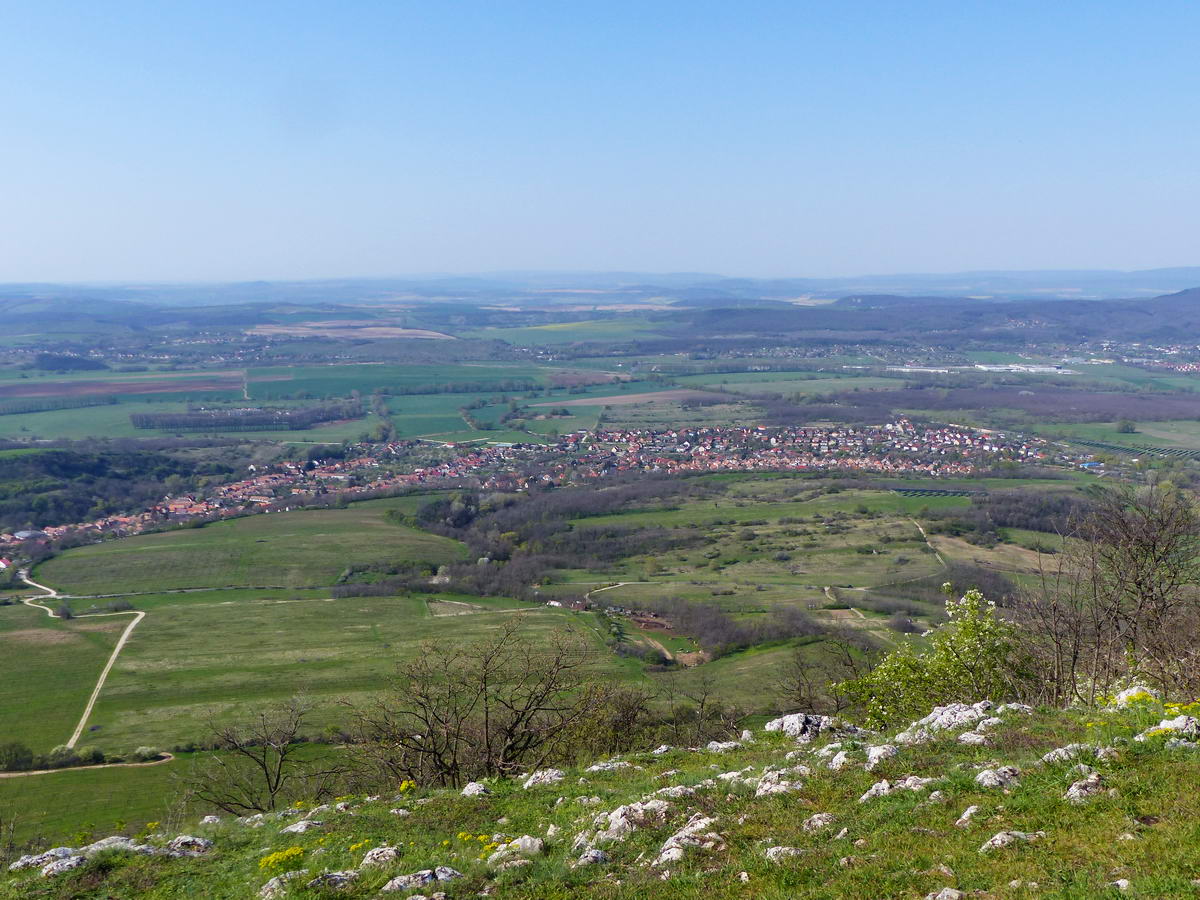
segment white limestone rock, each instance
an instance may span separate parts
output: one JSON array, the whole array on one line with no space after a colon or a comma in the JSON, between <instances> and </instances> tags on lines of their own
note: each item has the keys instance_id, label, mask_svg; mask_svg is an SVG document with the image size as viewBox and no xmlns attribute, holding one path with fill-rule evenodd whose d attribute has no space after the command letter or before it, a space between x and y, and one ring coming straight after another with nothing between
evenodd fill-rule
<instances>
[{"instance_id":1,"label":"white limestone rock","mask_svg":"<svg viewBox=\"0 0 1200 900\"><path fill-rule=\"evenodd\" d=\"M533 787L556 784L560 782L565 778L565 774L562 770L552 768L537 771L529 775L523 783L523 788L528 789Z\"/></svg>"},{"instance_id":2,"label":"white limestone rock","mask_svg":"<svg viewBox=\"0 0 1200 900\"><path fill-rule=\"evenodd\" d=\"M1039 831L1031 833L1011 830L999 832L981 846L979 852L986 853L1015 844L1033 842L1045 837L1045 831Z\"/></svg>"}]
</instances>

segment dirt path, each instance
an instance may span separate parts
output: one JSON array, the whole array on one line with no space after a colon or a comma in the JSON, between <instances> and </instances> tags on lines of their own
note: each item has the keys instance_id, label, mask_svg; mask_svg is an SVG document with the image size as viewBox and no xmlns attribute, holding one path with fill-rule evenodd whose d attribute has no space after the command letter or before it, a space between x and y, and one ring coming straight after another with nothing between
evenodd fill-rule
<instances>
[{"instance_id":1,"label":"dirt path","mask_svg":"<svg viewBox=\"0 0 1200 900\"><path fill-rule=\"evenodd\" d=\"M917 528L928 547L933 551L936 558L943 568L948 567L945 561L935 546L931 543L925 530L917 520L915 518L910 519Z\"/></svg>"},{"instance_id":2,"label":"dirt path","mask_svg":"<svg viewBox=\"0 0 1200 900\"><path fill-rule=\"evenodd\" d=\"M124 611L120 612L84 614L76 618L85 618L132 615L133 619L122 632L99 677L89 698L82 715L73 733L65 745L69 748L74 748L82 734L108 676L112 668L134 629L147 614L143 611ZM61 599L61 595L55 590L35 582L30 578L28 568L18 571L19 576L27 585L44 592L44 599ZM61 618L51 608L41 603L36 602L36 598L26 598L22 601L27 605L44 610L50 618Z\"/></svg>"},{"instance_id":3,"label":"dirt path","mask_svg":"<svg viewBox=\"0 0 1200 900\"><path fill-rule=\"evenodd\" d=\"M163 758L144 762L128 763L107 763L83 766L65 767L54 769L8 772L0 772L0 779L22 777L94 769L125 767L143 767L161 765L172 761L176 758L172 753L163 752Z\"/></svg>"}]
</instances>

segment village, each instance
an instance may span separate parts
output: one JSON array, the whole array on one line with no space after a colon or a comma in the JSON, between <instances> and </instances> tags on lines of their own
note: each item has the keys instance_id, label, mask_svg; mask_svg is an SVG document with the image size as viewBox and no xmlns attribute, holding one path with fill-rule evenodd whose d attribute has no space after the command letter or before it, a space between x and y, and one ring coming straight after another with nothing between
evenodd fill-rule
<instances>
[{"instance_id":1,"label":"village","mask_svg":"<svg viewBox=\"0 0 1200 900\"><path fill-rule=\"evenodd\" d=\"M638 430L624 429L575 432L561 436L555 444L483 443L446 443L406 440L356 446L353 458L310 462L286 462L264 468L252 466L247 478L215 487L207 493L169 497L140 512L0 535L0 549L13 554L43 546L66 546L261 512L266 513L428 487L459 485L489 490L525 490L538 485L563 485L627 472L688 473L739 471L844 471L893 476L970 477L1001 462L1082 464L1041 439L955 425L917 425L903 417L880 426L783 427L749 426Z\"/></svg>"}]
</instances>

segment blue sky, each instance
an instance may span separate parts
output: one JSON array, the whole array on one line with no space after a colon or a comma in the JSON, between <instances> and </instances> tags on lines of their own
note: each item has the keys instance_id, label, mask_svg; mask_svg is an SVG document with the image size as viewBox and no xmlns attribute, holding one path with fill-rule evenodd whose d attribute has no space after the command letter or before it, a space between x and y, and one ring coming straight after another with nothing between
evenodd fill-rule
<instances>
[{"instance_id":1,"label":"blue sky","mask_svg":"<svg viewBox=\"0 0 1200 900\"><path fill-rule=\"evenodd\" d=\"M366 2L58 2L0 4L0 280L164 280L327 277L528 269L703 271L765 276L1040 268L1137 268L1200 264L1200 64L1200 4L1110 2L674 2L461 0Z\"/></svg>"}]
</instances>

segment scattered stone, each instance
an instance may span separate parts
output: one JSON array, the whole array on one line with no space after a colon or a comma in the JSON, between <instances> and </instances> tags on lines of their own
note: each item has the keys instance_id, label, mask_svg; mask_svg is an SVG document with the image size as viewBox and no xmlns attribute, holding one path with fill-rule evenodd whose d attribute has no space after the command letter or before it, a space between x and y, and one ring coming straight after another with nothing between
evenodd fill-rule
<instances>
[{"instance_id":1,"label":"scattered stone","mask_svg":"<svg viewBox=\"0 0 1200 900\"><path fill-rule=\"evenodd\" d=\"M684 827L669 837L662 846L658 856L652 864L656 867L680 860L688 848L697 848L709 850L724 850L726 845L721 835L708 829L716 823L715 819L697 813L692 816Z\"/></svg>"},{"instance_id":2,"label":"scattered stone","mask_svg":"<svg viewBox=\"0 0 1200 900\"><path fill-rule=\"evenodd\" d=\"M1123 709L1140 702L1157 700L1161 698L1160 692L1155 689L1140 685L1121 690L1113 699L1113 706L1119 709Z\"/></svg>"},{"instance_id":3,"label":"scattered stone","mask_svg":"<svg viewBox=\"0 0 1200 900\"><path fill-rule=\"evenodd\" d=\"M434 869L428 869L405 875L398 876L390 880L380 889L384 892L393 892L407 890L436 882L445 882L464 877L461 873L447 866L440 866Z\"/></svg>"},{"instance_id":4,"label":"scattered stone","mask_svg":"<svg viewBox=\"0 0 1200 900\"><path fill-rule=\"evenodd\" d=\"M576 798L576 802L581 805L587 806L600 804L602 801L600 797L594 795L592 796L585 796Z\"/></svg>"},{"instance_id":5,"label":"scattered stone","mask_svg":"<svg viewBox=\"0 0 1200 900\"><path fill-rule=\"evenodd\" d=\"M769 848L765 851L765 855L768 860L775 863L779 863L783 860L801 855L804 851L798 848L792 847L775 846Z\"/></svg>"},{"instance_id":6,"label":"scattered stone","mask_svg":"<svg viewBox=\"0 0 1200 900\"><path fill-rule=\"evenodd\" d=\"M1177 737L1183 737L1190 741L1200 738L1200 720L1194 717L1185 715L1180 715L1171 719L1164 719L1156 726L1136 736L1134 740L1142 743L1149 738L1162 734L1175 732Z\"/></svg>"},{"instance_id":7,"label":"scattered stone","mask_svg":"<svg viewBox=\"0 0 1200 900\"><path fill-rule=\"evenodd\" d=\"M767 770L759 780L755 792L756 797L793 792L799 790L802 786L802 782L788 779L784 776L792 773L787 770Z\"/></svg>"},{"instance_id":8,"label":"scattered stone","mask_svg":"<svg viewBox=\"0 0 1200 900\"><path fill-rule=\"evenodd\" d=\"M831 813L818 813L811 816L803 822L802 829L806 832L814 832L829 826L835 821L836 817Z\"/></svg>"},{"instance_id":9,"label":"scattered stone","mask_svg":"<svg viewBox=\"0 0 1200 900\"><path fill-rule=\"evenodd\" d=\"M90 859L95 855L106 850L133 850L139 846L130 838L123 836L109 836L79 849L78 853ZM158 848L146 848L150 851Z\"/></svg>"},{"instance_id":10,"label":"scattered stone","mask_svg":"<svg viewBox=\"0 0 1200 900\"><path fill-rule=\"evenodd\" d=\"M16 871L28 868L41 867L56 860L67 858L76 855L78 851L74 848L64 847L56 847L39 854L24 855L9 865L9 871Z\"/></svg>"},{"instance_id":11,"label":"scattered stone","mask_svg":"<svg viewBox=\"0 0 1200 900\"><path fill-rule=\"evenodd\" d=\"M876 783L865 793L860 797L858 802L862 803L875 798L889 795L901 790L920 791L928 785L938 780L934 778L924 778L916 776L909 776L895 783L884 780Z\"/></svg>"},{"instance_id":12,"label":"scattered stone","mask_svg":"<svg viewBox=\"0 0 1200 900\"><path fill-rule=\"evenodd\" d=\"M173 853L184 853L190 855L198 855L206 852L213 847L213 842L207 839L195 837L188 835L179 835L168 843L166 849Z\"/></svg>"},{"instance_id":13,"label":"scattered stone","mask_svg":"<svg viewBox=\"0 0 1200 900\"><path fill-rule=\"evenodd\" d=\"M1073 743L1065 746L1057 748L1045 754L1041 759L1042 763L1047 764L1052 764L1071 761L1083 754L1095 750L1090 745L1079 743Z\"/></svg>"},{"instance_id":14,"label":"scattered stone","mask_svg":"<svg viewBox=\"0 0 1200 900\"><path fill-rule=\"evenodd\" d=\"M1131 882L1127 879L1122 878L1106 884L1110 887L1113 887L1122 892L1125 892L1130 890L1132 886Z\"/></svg>"},{"instance_id":15,"label":"scattered stone","mask_svg":"<svg viewBox=\"0 0 1200 900\"><path fill-rule=\"evenodd\" d=\"M865 770L870 772L883 762L898 755L899 751L898 747L892 744L884 744L876 746L867 747L867 761L865 766Z\"/></svg>"},{"instance_id":16,"label":"scattered stone","mask_svg":"<svg viewBox=\"0 0 1200 900\"><path fill-rule=\"evenodd\" d=\"M397 847L391 846L380 846L367 851L360 864L360 868L366 868L391 864L401 857L401 852Z\"/></svg>"},{"instance_id":17,"label":"scattered stone","mask_svg":"<svg viewBox=\"0 0 1200 900\"><path fill-rule=\"evenodd\" d=\"M1086 803L1092 797L1105 791L1102 777L1097 773L1093 773L1084 778L1075 782L1070 786L1064 795L1064 800L1075 805Z\"/></svg>"},{"instance_id":18,"label":"scattered stone","mask_svg":"<svg viewBox=\"0 0 1200 900\"><path fill-rule=\"evenodd\" d=\"M220 817L213 815L206 815L201 820L201 824L206 825L213 825L220 824Z\"/></svg>"},{"instance_id":19,"label":"scattered stone","mask_svg":"<svg viewBox=\"0 0 1200 900\"><path fill-rule=\"evenodd\" d=\"M970 805L966 809L955 823L956 827L964 828L969 827L972 819L980 810L980 806L976 805Z\"/></svg>"},{"instance_id":20,"label":"scattered stone","mask_svg":"<svg viewBox=\"0 0 1200 900\"><path fill-rule=\"evenodd\" d=\"M470 782L461 790L461 796L467 797L484 796L491 794L491 790L484 784L476 782Z\"/></svg>"},{"instance_id":21,"label":"scattered stone","mask_svg":"<svg viewBox=\"0 0 1200 900\"><path fill-rule=\"evenodd\" d=\"M651 799L621 806L604 816L598 817L598 822L605 826L595 833L588 843L598 843L623 840L629 833L648 825L662 825L671 806L664 800Z\"/></svg>"},{"instance_id":22,"label":"scattered stone","mask_svg":"<svg viewBox=\"0 0 1200 900\"><path fill-rule=\"evenodd\" d=\"M826 733L838 736L853 737L868 736L871 732L829 716L798 713L788 715L769 721L765 726L765 731L780 731L801 743L810 743L820 735Z\"/></svg>"},{"instance_id":23,"label":"scattered stone","mask_svg":"<svg viewBox=\"0 0 1200 900\"><path fill-rule=\"evenodd\" d=\"M395 808L390 810L389 809L390 814L402 817L411 816L411 811L405 808Z\"/></svg>"},{"instance_id":24,"label":"scattered stone","mask_svg":"<svg viewBox=\"0 0 1200 900\"><path fill-rule=\"evenodd\" d=\"M41 873L43 877L52 877L80 867L86 864L87 858L80 855L73 855L51 861L42 868Z\"/></svg>"},{"instance_id":25,"label":"scattered stone","mask_svg":"<svg viewBox=\"0 0 1200 900\"><path fill-rule=\"evenodd\" d=\"M613 760L595 764L586 768L585 771L591 773L616 771L621 769L636 768L631 763L621 760Z\"/></svg>"},{"instance_id":26,"label":"scattered stone","mask_svg":"<svg viewBox=\"0 0 1200 900\"><path fill-rule=\"evenodd\" d=\"M709 741L705 748L707 751L721 753L740 748L743 745L738 741Z\"/></svg>"},{"instance_id":27,"label":"scattered stone","mask_svg":"<svg viewBox=\"0 0 1200 900\"><path fill-rule=\"evenodd\" d=\"M973 705L954 703L937 707L927 716L910 724L906 729L895 736L894 741L900 744L914 744L923 743L933 739L937 732L962 728L973 725L985 717L995 707L991 701L981 701Z\"/></svg>"},{"instance_id":28,"label":"scattered stone","mask_svg":"<svg viewBox=\"0 0 1200 900\"><path fill-rule=\"evenodd\" d=\"M1005 703L996 708L996 713L1001 715L1010 712L1014 712L1027 715L1031 715L1034 711L1032 707L1028 705L1019 703Z\"/></svg>"},{"instance_id":29,"label":"scattered stone","mask_svg":"<svg viewBox=\"0 0 1200 900\"><path fill-rule=\"evenodd\" d=\"M995 769L985 769L976 775L975 782L980 786L986 788L1007 788L1016 784L1021 774L1019 769L1014 766L1003 766Z\"/></svg>"},{"instance_id":30,"label":"scattered stone","mask_svg":"<svg viewBox=\"0 0 1200 900\"><path fill-rule=\"evenodd\" d=\"M552 823L553 824L548 825L545 832L547 839L553 839L559 832L558 826Z\"/></svg>"},{"instance_id":31,"label":"scattered stone","mask_svg":"<svg viewBox=\"0 0 1200 900\"><path fill-rule=\"evenodd\" d=\"M305 885L310 888L327 888L338 889L349 886L359 875L357 869L322 873L311 880Z\"/></svg>"},{"instance_id":32,"label":"scattered stone","mask_svg":"<svg viewBox=\"0 0 1200 900\"><path fill-rule=\"evenodd\" d=\"M565 773L562 770L554 768L536 771L527 777L523 784L523 789L528 789L532 787L555 784L562 781L565 777Z\"/></svg>"},{"instance_id":33,"label":"scattered stone","mask_svg":"<svg viewBox=\"0 0 1200 900\"><path fill-rule=\"evenodd\" d=\"M316 828L322 827L324 823L320 821L305 819L299 821L281 829L281 833L290 833L301 834Z\"/></svg>"},{"instance_id":34,"label":"scattered stone","mask_svg":"<svg viewBox=\"0 0 1200 900\"><path fill-rule=\"evenodd\" d=\"M990 743L991 739L990 735L976 731L968 731L958 735L958 742L963 744L980 746Z\"/></svg>"},{"instance_id":35,"label":"scattered stone","mask_svg":"<svg viewBox=\"0 0 1200 900\"><path fill-rule=\"evenodd\" d=\"M488 859L488 865L496 866L518 857L528 860L535 856L541 855L544 851L544 843L542 839L525 835L509 842L495 851Z\"/></svg>"},{"instance_id":36,"label":"scattered stone","mask_svg":"<svg viewBox=\"0 0 1200 900\"><path fill-rule=\"evenodd\" d=\"M843 768L851 762L849 754L846 750L841 750L829 760L828 767L830 770L837 771Z\"/></svg>"},{"instance_id":37,"label":"scattered stone","mask_svg":"<svg viewBox=\"0 0 1200 900\"><path fill-rule=\"evenodd\" d=\"M602 850L597 848L591 848L584 851L577 861L575 865L600 865L607 864L609 860L608 854Z\"/></svg>"},{"instance_id":38,"label":"scattered stone","mask_svg":"<svg viewBox=\"0 0 1200 900\"><path fill-rule=\"evenodd\" d=\"M350 803L345 801L335 803L334 810L338 812L350 812L352 807Z\"/></svg>"},{"instance_id":39,"label":"scattered stone","mask_svg":"<svg viewBox=\"0 0 1200 900\"><path fill-rule=\"evenodd\" d=\"M307 874L300 870L293 870L274 877L264 884L257 895L264 900L275 900L285 895L287 882L302 875Z\"/></svg>"},{"instance_id":40,"label":"scattered stone","mask_svg":"<svg viewBox=\"0 0 1200 900\"><path fill-rule=\"evenodd\" d=\"M685 785L675 785L662 788L654 791L654 796L663 796L671 798L678 798L695 795L697 791L693 788Z\"/></svg>"},{"instance_id":41,"label":"scattered stone","mask_svg":"<svg viewBox=\"0 0 1200 900\"><path fill-rule=\"evenodd\" d=\"M1136 836L1132 833L1126 832L1118 835L1117 840L1120 841L1133 841L1137 840Z\"/></svg>"},{"instance_id":42,"label":"scattered stone","mask_svg":"<svg viewBox=\"0 0 1200 900\"><path fill-rule=\"evenodd\" d=\"M672 746L663 744L651 751L652 755L663 755L669 752L674 749Z\"/></svg>"},{"instance_id":43,"label":"scattered stone","mask_svg":"<svg viewBox=\"0 0 1200 900\"><path fill-rule=\"evenodd\" d=\"M849 834L849 828L843 827L834 838L835 840L839 840L847 838Z\"/></svg>"},{"instance_id":44,"label":"scattered stone","mask_svg":"<svg viewBox=\"0 0 1200 900\"><path fill-rule=\"evenodd\" d=\"M1000 831L980 847L979 853L985 853L1017 843L1037 841L1045 836L1045 831L1029 833L1017 831Z\"/></svg>"},{"instance_id":45,"label":"scattered stone","mask_svg":"<svg viewBox=\"0 0 1200 900\"><path fill-rule=\"evenodd\" d=\"M925 896L925 900L961 900L966 896L964 892L950 887L945 887L939 891L930 893Z\"/></svg>"}]
</instances>

